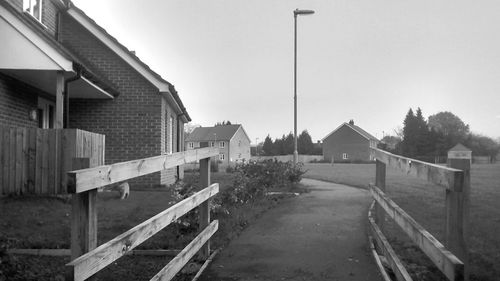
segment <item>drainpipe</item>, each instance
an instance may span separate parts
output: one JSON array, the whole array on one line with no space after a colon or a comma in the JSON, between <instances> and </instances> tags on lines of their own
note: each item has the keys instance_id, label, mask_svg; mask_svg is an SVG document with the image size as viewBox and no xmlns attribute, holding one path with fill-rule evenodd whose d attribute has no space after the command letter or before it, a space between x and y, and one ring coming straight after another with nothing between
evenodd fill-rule
<instances>
[{"instance_id":1,"label":"drainpipe","mask_svg":"<svg viewBox=\"0 0 500 281\"><path fill-rule=\"evenodd\" d=\"M182 113L177 115L177 124L176 128L177 132L177 143L176 148L177 146L177 152L180 152L181 146L181 128L180 123L181 125L180 117L186 114ZM176 171L177 179L180 180L180 166L177 166Z\"/></svg>"},{"instance_id":2,"label":"drainpipe","mask_svg":"<svg viewBox=\"0 0 500 281\"><path fill-rule=\"evenodd\" d=\"M69 96L68 87L69 83L73 82L80 79L81 77L81 71L79 68L76 75L72 77L65 79L64 84L64 91L65 115L63 128L69 128Z\"/></svg>"}]
</instances>

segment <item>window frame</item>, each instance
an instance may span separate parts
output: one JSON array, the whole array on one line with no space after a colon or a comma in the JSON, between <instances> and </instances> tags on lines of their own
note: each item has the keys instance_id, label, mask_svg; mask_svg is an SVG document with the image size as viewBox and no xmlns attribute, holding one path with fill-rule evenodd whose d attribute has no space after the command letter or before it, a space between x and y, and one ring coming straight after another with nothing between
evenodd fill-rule
<instances>
[{"instance_id":1,"label":"window frame","mask_svg":"<svg viewBox=\"0 0 500 281\"><path fill-rule=\"evenodd\" d=\"M225 154L223 153L219 153L219 160L224 161L225 159Z\"/></svg>"},{"instance_id":2,"label":"window frame","mask_svg":"<svg viewBox=\"0 0 500 281\"><path fill-rule=\"evenodd\" d=\"M23 12L27 13L28 14L39 22L42 23L43 13L43 0L23 0ZM39 4L38 11L38 18L35 14L35 10L34 9L37 3Z\"/></svg>"},{"instance_id":3,"label":"window frame","mask_svg":"<svg viewBox=\"0 0 500 281\"><path fill-rule=\"evenodd\" d=\"M225 142L223 141L219 141L219 148L225 148Z\"/></svg>"},{"instance_id":4,"label":"window frame","mask_svg":"<svg viewBox=\"0 0 500 281\"><path fill-rule=\"evenodd\" d=\"M349 159L348 154L349 153L343 153L342 156L343 161L344 160L348 160Z\"/></svg>"}]
</instances>

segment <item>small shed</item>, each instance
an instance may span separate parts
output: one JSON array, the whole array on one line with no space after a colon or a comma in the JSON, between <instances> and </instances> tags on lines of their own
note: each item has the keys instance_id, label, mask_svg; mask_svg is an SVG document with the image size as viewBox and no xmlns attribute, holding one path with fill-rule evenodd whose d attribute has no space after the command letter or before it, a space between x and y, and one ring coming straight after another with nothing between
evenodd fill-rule
<instances>
[{"instance_id":1,"label":"small shed","mask_svg":"<svg viewBox=\"0 0 500 281\"><path fill-rule=\"evenodd\" d=\"M472 150L466 147L460 143L459 143L456 145L448 151L448 159L452 158L455 159L472 159Z\"/></svg>"}]
</instances>

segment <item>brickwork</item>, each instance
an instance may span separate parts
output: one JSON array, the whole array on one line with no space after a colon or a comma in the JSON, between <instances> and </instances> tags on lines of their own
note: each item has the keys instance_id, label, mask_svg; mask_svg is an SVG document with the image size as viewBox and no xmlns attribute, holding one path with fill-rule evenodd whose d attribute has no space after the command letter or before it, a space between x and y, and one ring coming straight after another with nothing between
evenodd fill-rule
<instances>
[{"instance_id":1,"label":"brickwork","mask_svg":"<svg viewBox=\"0 0 500 281\"><path fill-rule=\"evenodd\" d=\"M55 37L57 30L57 19L58 9L52 0L43 0L42 7L42 23L46 28L47 31ZM19 11L22 12L23 10L23 0L5 0L8 2Z\"/></svg>"},{"instance_id":2,"label":"brickwork","mask_svg":"<svg viewBox=\"0 0 500 281\"><path fill-rule=\"evenodd\" d=\"M37 108L38 100L38 91L34 88L13 78L0 73L0 124L15 127L37 127L38 125L37 121L30 120L29 115L30 111Z\"/></svg>"},{"instance_id":3,"label":"brickwork","mask_svg":"<svg viewBox=\"0 0 500 281\"><path fill-rule=\"evenodd\" d=\"M346 126L343 126L323 141L323 155L325 160L330 161L333 155L335 161L370 161L370 141L353 130ZM343 159L343 154L346 153L348 159Z\"/></svg>"},{"instance_id":4,"label":"brickwork","mask_svg":"<svg viewBox=\"0 0 500 281\"><path fill-rule=\"evenodd\" d=\"M80 57L88 65L92 67L95 72L106 77L117 86L120 95L113 100L85 100L75 99L70 101L70 127L78 128L106 135L106 163L112 163L160 155L162 151L161 147L162 135L162 99L157 89L146 80L136 71L120 58L111 50L75 21L67 16L62 16L60 39L65 46ZM151 186L160 184L160 172L152 175L143 177L134 183Z\"/></svg>"}]
</instances>

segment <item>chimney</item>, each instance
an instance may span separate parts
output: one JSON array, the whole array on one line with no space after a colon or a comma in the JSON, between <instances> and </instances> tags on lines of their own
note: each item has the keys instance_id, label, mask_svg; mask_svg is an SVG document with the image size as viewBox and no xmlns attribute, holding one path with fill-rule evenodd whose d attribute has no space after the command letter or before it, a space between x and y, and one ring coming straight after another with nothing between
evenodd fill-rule
<instances>
[{"instance_id":1,"label":"chimney","mask_svg":"<svg viewBox=\"0 0 500 281\"><path fill-rule=\"evenodd\" d=\"M354 122L352 118L349 122L350 125L354 125Z\"/></svg>"}]
</instances>

